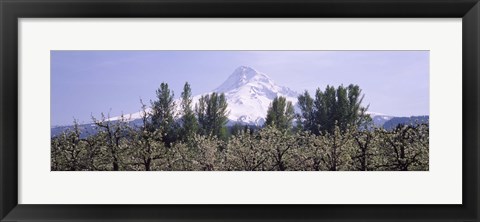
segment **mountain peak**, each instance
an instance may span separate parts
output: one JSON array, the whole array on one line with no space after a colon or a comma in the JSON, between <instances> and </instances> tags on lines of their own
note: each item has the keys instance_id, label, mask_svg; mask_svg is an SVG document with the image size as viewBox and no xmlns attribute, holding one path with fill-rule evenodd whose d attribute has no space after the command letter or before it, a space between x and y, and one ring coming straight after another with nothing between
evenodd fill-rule
<instances>
[{"instance_id":1,"label":"mountain peak","mask_svg":"<svg viewBox=\"0 0 480 222\"><path fill-rule=\"evenodd\" d=\"M226 92L235 89L244 85L252 81L260 81L267 82L271 81L269 77L265 74L259 72L251 67L247 66L241 66L237 68L236 68L232 74L228 77L226 81L219 86L215 91L218 92Z\"/></svg>"},{"instance_id":2,"label":"mountain peak","mask_svg":"<svg viewBox=\"0 0 480 222\"><path fill-rule=\"evenodd\" d=\"M214 92L225 93L228 102L229 120L233 122L256 125L263 125L268 108L272 100L278 96L282 96L294 104L296 104L297 97L297 93L286 87L278 85L267 75L258 71L251 67L245 66L240 66L234 70L224 83L222 83Z\"/></svg>"},{"instance_id":3,"label":"mountain peak","mask_svg":"<svg viewBox=\"0 0 480 222\"><path fill-rule=\"evenodd\" d=\"M258 71L253 68L249 66L242 65L242 66L237 67L234 72L234 73L239 72L253 72L258 73Z\"/></svg>"},{"instance_id":4,"label":"mountain peak","mask_svg":"<svg viewBox=\"0 0 480 222\"><path fill-rule=\"evenodd\" d=\"M213 91L203 94L196 95L192 98L193 106L197 104L200 98L205 95L215 92L224 94L228 104L228 124L233 124L237 123L261 126L264 124L269 106L274 99L279 96L285 97L287 101L291 102L294 106L295 111L299 113L298 100L298 93L285 86L276 84L269 76L254 69L248 66L239 66L228 76L226 81ZM381 125L392 118L392 117L377 113L370 113L376 125ZM142 112L127 115L132 121L138 119L142 116ZM177 106L176 114L181 115L180 106ZM118 120L118 117L108 119L111 121ZM295 73L286 73L290 75L295 76ZM180 97L177 102L180 104ZM149 109L147 112L151 112Z\"/></svg>"},{"instance_id":5,"label":"mountain peak","mask_svg":"<svg viewBox=\"0 0 480 222\"><path fill-rule=\"evenodd\" d=\"M246 66L240 66L230 75L229 80L231 76L231 78L237 80L237 82L243 82L241 83L247 82L254 77L258 75L262 75L258 71L250 67Z\"/></svg>"}]
</instances>

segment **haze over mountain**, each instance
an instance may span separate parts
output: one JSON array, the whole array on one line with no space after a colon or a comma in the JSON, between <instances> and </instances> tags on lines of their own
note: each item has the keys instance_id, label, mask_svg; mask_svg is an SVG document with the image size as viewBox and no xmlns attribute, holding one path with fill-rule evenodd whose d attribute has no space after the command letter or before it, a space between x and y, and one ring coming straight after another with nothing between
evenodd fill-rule
<instances>
[{"instance_id":1,"label":"haze over mountain","mask_svg":"<svg viewBox=\"0 0 480 222\"><path fill-rule=\"evenodd\" d=\"M229 125L236 123L251 125L256 125L260 126L264 124L268 108L273 99L278 96L286 97L287 101L291 101L295 105L297 102L298 93L286 87L277 84L267 75L247 66L240 66L218 87L210 92L194 96L193 97L193 108L200 98L201 96L215 92L220 93L224 93L228 103L229 121ZM141 117L141 112L124 115L127 119L134 120ZM116 116L108 119L112 121L117 120L121 117ZM176 104L180 104L180 99L176 99Z\"/></svg>"},{"instance_id":2,"label":"haze over mountain","mask_svg":"<svg viewBox=\"0 0 480 222\"><path fill-rule=\"evenodd\" d=\"M296 113L300 112L297 103L297 98L299 94L285 86L281 86L274 82L267 74L259 72L253 68L246 66L240 66L219 86L210 92L194 96L192 97L193 108L201 96L215 92L220 93L224 93L228 104L228 121L227 125L232 125L237 123L245 125L263 126L269 105L275 97L280 96L284 97L294 105ZM375 125L381 127L386 123L395 118L395 116L372 112L368 112L372 118ZM124 117L133 124L138 124L142 114L140 111L139 113L125 114ZM53 136L72 126L52 126L52 136ZM83 128L90 128L90 131L94 131L94 126L91 122L90 124L82 124ZM116 121L120 119L120 115L106 119L109 121ZM408 122L410 117L405 117L399 121ZM180 99L176 99L175 103L180 105ZM177 105L178 113L180 107Z\"/></svg>"},{"instance_id":3,"label":"haze over mountain","mask_svg":"<svg viewBox=\"0 0 480 222\"><path fill-rule=\"evenodd\" d=\"M264 124L268 108L273 99L278 96L285 97L289 101L293 103L296 113L300 112L299 108L297 104L298 93L292 90L287 87L278 85L267 75L247 66L240 66L218 87L212 92L224 93L227 99L228 105L230 123L237 123L251 125L256 125L260 126ZM373 112L368 112L372 118L375 125L380 126L394 117L389 115ZM194 104L197 102L201 95L193 97Z\"/></svg>"},{"instance_id":4,"label":"haze over mountain","mask_svg":"<svg viewBox=\"0 0 480 222\"><path fill-rule=\"evenodd\" d=\"M278 96L286 97L287 101L290 101L294 104L296 104L298 94L294 91L286 87L277 85L269 76L250 67L244 66L240 66L228 77L226 81L216 88L213 92L224 93L228 102L229 122L238 122L243 124L256 125L263 125L264 123L268 108L273 99ZM193 98L194 103L197 102L201 95L198 95Z\"/></svg>"},{"instance_id":5,"label":"haze over mountain","mask_svg":"<svg viewBox=\"0 0 480 222\"><path fill-rule=\"evenodd\" d=\"M175 91L175 98L179 97L186 80L192 87L192 96L216 90L240 65L246 65L266 74L279 85L287 87L301 94L306 89L313 95L317 88L325 89L327 84L337 87L342 84L347 85L351 83L359 85L366 95L364 105L370 104L369 110L395 116L429 115L429 51L273 51L237 51L233 50L215 51L182 51L174 50L126 51L52 50L51 55L51 101L50 105L52 126L71 125L74 117L81 124L91 122L91 114L99 118L101 113L110 113L111 117L138 112L140 108L139 100L142 99L149 106L149 101L155 99L155 92L162 82L168 83L170 89Z\"/></svg>"}]
</instances>

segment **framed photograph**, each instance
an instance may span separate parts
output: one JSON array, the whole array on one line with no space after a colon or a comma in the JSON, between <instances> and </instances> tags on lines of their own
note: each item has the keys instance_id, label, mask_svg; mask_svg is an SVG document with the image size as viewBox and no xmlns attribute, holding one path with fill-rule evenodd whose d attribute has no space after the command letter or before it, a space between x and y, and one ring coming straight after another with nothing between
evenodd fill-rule
<instances>
[{"instance_id":1,"label":"framed photograph","mask_svg":"<svg viewBox=\"0 0 480 222\"><path fill-rule=\"evenodd\" d=\"M0 161L0 221L97 221L102 220L217 221L362 221L369 220L402 221L479 221L479 207L479 44L480 6L476 0L352 1L315 0L311 1L276 0L272 1L121 1L64 0L0 1L1 20Z\"/></svg>"}]
</instances>

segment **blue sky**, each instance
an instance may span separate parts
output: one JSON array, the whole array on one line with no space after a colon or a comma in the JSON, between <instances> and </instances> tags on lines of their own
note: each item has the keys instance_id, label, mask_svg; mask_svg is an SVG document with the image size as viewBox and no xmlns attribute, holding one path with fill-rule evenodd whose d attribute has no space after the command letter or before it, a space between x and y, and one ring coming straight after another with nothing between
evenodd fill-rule
<instances>
[{"instance_id":1,"label":"blue sky","mask_svg":"<svg viewBox=\"0 0 480 222\"><path fill-rule=\"evenodd\" d=\"M51 125L70 125L75 117L82 123L89 123L91 115L98 116L103 112L115 116L139 111L141 98L146 102L155 97L155 91L162 82L168 82L176 97L180 96L183 85L187 80L191 85L194 95L212 91L217 87L238 67L242 65L249 66L270 76L277 84L286 86L298 92L306 90L312 92L319 87L324 89L326 85L357 84L361 87L365 95L364 104L370 104L369 111L398 116L429 115L429 51L424 51L51 51Z\"/></svg>"}]
</instances>

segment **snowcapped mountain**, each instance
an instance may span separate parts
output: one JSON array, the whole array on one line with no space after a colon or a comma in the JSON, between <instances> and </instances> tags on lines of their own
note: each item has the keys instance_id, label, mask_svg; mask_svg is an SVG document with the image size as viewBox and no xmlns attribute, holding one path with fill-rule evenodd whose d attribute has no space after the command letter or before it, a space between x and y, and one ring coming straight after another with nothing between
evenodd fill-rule
<instances>
[{"instance_id":1,"label":"snowcapped mountain","mask_svg":"<svg viewBox=\"0 0 480 222\"><path fill-rule=\"evenodd\" d=\"M229 116L228 117L229 121L228 125L232 125L236 123L260 126L264 124L268 108L273 99L278 96L282 96L293 103L296 112L299 112L297 101L298 93L286 87L277 84L266 74L247 66L240 66L219 86L212 91L204 94L197 95L192 98L194 107L202 95L209 94L213 92L224 93L227 99ZM384 123L393 118L393 116L372 112L368 112L372 118L375 126L383 126ZM141 118L141 112L123 115L125 118L131 121ZM111 121L119 120L120 116L107 119ZM176 104L180 104L180 99L176 99ZM180 113L179 106L177 112Z\"/></svg>"},{"instance_id":2,"label":"snowcapped mountain","mask_svg":"<svg viewBox=\"0 0 480 222\"><path fill-rule=\"evenodd\" d=\"M224 93L227 100L229 113L228 117L229 121L226 125L232 125L236 123L260 126L264 124L268 108L273 99L278 96L283 96L289 101L293 103L296 113L300 112L297 103L298 93L286 87L277 84L267 75L247 66L240 66L219 86L210 92L198 95L192 97L193 108L201 96L215 92L220 93ZM396 126L399 123L428 122L428 116L412 117L408 117L400 118L380 113L371 112L367 112L371 117L376 127L383 127L388 124ZM131 124L141 124L142 111L123 115L124 119ZM71 129L73 126L51 126L51 133L52 137L58 135L67 129ZM84 131L85 135L89 133L94 133L96 129L92 123L82 124L81 127ZM117 121L121 119L121 115L116 117L108 117L106 121ZM177 114L181 114L179 105L182 100L178 99L174 101L177 105ZM150 112L149 108L145 111Z\"/></svg>"},{"instance_id":3,"label":"snowcapped mountain","mask_svg":"<svg viewBox=\"0 0 480 222\"><path fill-rule=\"evenodd\" d=\"M365 113L369 114L372 119L375 126L382 127L385 123L393 118L394 118L394 116L390 116L385 114L373 112L368 111Z\"/></svg>"},{"instance_id":4,"label":"snowcapped mountain","mask_svg":"<svg viewBox=\"0 0 480 222\"><path fill-rule=\"evenodd\" d=\"M240 66L218 87L212 92L224 93L227 100L230 124L239 123L253 125L263 125L264 123L268 108L273 99L278 96L286 97L287 101L290 101L294 104L296 104L298 94L294 91L286 87L277 85L269 76L250 67L244 66ZM194 103L197 102L201 95L193 97Z\"/></svg>"},{"instance_id":5,"label":"snowcapped mountain","mask_svg":"<svg viewBox=\"0 0 480 222\"><path fill-rule=\"evenodd\" d=\"M278 96L282 96L295 105L297 102L297 98L298 94L294 91L286 87L277 85L269 76L250 67L244 66L240 66L217 88L210 92L194 96L192 97L193 108L200 98L201 96L215 92L220 93L224 93L227 100L228 105L227 109L229 113L228 118L229 119L228 126L237 123L260 126L264 124L268 108L273 99ZM131 121L141 118L141 112L123 115L125 118ZM115 121L120 119L120 116L108 118L109 121ZM175 103L180 105L180 99L176 99Z\"/></svg>"}]
</instances>

